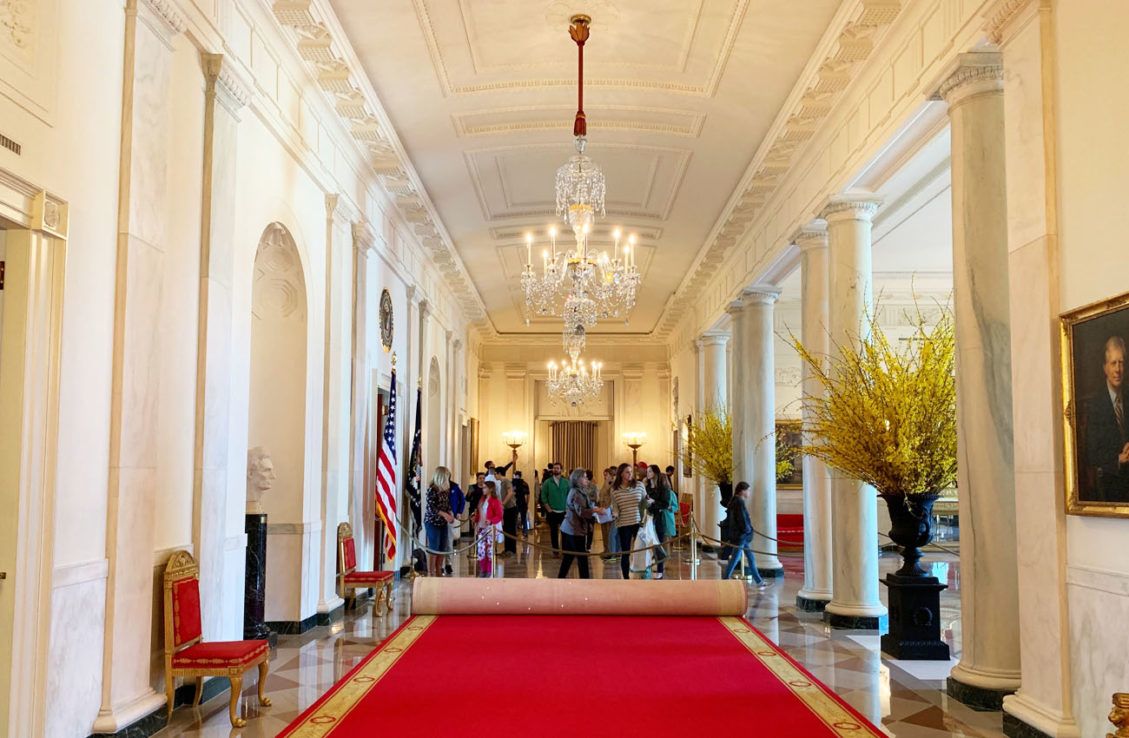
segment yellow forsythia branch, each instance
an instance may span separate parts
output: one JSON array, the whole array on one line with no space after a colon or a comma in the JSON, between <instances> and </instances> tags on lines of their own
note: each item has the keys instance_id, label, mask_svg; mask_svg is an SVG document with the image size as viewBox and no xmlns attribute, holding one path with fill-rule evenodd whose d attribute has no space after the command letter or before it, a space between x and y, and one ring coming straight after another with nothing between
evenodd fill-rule
<instances>
[{"instance_id":1,"label":"yellow forsythia branch","mask_svg":"<svg viewBox=\"0 0 1129 738\"><path fill-rule=\"evenodd\" d=\"M956 474L956 422L955 337L952 312L943 308L938 321L930 328L919 309L914 319L914 335L903 350L895 350L873 315L867 320L868 336L832 345L831 357L814 356L793 334L791 341L822 387L823 393L805 396L804 442L800 450L824 461L828 465L873 486L879 492L913 494L936 492L954 485Z\"/></svg>"}]
</instances>

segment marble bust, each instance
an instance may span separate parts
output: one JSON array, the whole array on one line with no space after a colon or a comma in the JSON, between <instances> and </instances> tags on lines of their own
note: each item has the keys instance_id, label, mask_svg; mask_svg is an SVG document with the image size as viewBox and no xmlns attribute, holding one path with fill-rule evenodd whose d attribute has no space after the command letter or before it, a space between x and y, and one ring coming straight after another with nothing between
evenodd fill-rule
<instances>
[{"instance_id":1,"label":"marble bust","mask_svg":"<svg viewBox=\"0 0 1129 738\"><path fill-rule=\"evenodd\" d=\"M264 511L261 504L262 495L271 489L276 478L273 462L268 452L262 447L254 447L248 451L247 480L247 498L246 513L251 514L262 514Z\"/></svg>"}]
</instances>

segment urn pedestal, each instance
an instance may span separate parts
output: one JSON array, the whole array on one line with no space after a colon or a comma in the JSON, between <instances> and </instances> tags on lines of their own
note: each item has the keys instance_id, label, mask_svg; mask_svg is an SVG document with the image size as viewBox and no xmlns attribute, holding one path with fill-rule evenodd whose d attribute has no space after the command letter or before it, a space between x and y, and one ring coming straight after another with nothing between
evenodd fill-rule
<instances>
[{"instance_id":1,"label":"urn pedestal","mask_svg":"<svg viewBox=\"0 0 1129 738\"><path fill-rule=\"evenodd\" d=\"M947 660L950 656L949 645L940 639L940 592L948 587L929 574L917 563L921 557L920 547L932 541L932 508L938 493L914 494L880 494L887 502L891 520L890 538L902 548L903 566L895 573L887 574L882 583L888 587L889 632L881 637L881 650L895 659L906 660Z\"/></svg>"},{"instance_id":2,"label":"urn pedestal","mask_svg":"<svg viewBox=\"0 0 1129 738\"><path fill-rule=\"evenodd\" d=\"M245 598L243 639L260 639L269 641L273 649L277 644L278 635L265 625L265 576L267 533L267 515L263 513L247 513L245 517L245 532L247 536L245 582Z\"/></svg>"}]
</instances>

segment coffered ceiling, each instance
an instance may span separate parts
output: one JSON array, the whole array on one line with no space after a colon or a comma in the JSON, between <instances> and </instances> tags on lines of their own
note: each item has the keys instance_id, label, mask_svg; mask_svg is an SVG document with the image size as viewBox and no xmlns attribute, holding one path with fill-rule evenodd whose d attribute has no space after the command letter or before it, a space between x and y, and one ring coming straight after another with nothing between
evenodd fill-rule
<instances>
[{"instance_id":1,"label":"coffered ceiling","mask_svg":"<svg viewBox=\"0 0 1129 738\"><path fill-rule=\"evenodd\" d=\"M593 16L591 37L585 49L589 154L607 173L608 213L591 240L599 246L609 245L612 226L639 233L637 260L645 278L630 323L600 323L597 332L647 333L654 329L669 298L684 280L837 9L839 0L511 0L331 0L331 4L485 305L492 324L501 333L557 331L559 322L546 319L524 324L518 280L525 257L523 233L533 229L543 241L545 229L554 222L554 170L572 154L571 124L576 102L576 51L567 31L569 15L582 12Z\"/></svg>"}]
</instances>

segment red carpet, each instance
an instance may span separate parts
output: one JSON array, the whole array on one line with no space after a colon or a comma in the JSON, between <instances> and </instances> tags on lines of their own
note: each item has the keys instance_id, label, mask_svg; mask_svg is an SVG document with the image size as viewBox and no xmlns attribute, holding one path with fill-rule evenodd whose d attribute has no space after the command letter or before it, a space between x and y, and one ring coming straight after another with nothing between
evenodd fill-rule
<instances>
[{"instance_id":1,"label":"red carpet","mask_svg":"<svg viewBox=\"0 0 1129 738\"><path fill-rule=\"evenodd\" d=\"M416 616L281 733L294 738L348 738L373 735L548 736L736 736L740 735L861 738L883 734L740 618L509 616Z\"/></svg>"}]
</instances>

